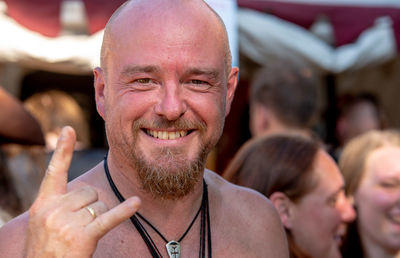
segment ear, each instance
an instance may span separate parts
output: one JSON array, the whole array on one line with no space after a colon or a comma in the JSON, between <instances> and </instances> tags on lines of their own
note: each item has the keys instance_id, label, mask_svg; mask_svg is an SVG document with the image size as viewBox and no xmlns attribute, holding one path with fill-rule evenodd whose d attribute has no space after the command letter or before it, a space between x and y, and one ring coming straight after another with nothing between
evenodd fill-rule
<instances>
[{"instance_id":1,"label":"ear","mask_svg":"<svg viewBox=\"0 0 400 258\"><path fill-rule=\"evenodd\" d=\"M226 102L225 111L225 116L227 116L229 114L231 106L236 88L237 87L238 79L239 68L235 67L233 67L228 77L227 86Z\"/></svg>"},{"instance_id":2,"label":"ear","mask_svg":"<svg viewBox=\"0 0 400 258\"><path fill-rule=\"evenodd\" d=\"M104 99L105 83L104 73L103 70L99 67L97 67L93 70L94 74L94 81L95 93L96 107L98 112L100 116L104 119L105 111L105 97Z\"/></svg>"},{"instance_id":3,"label":"ear","mask_svg":"<svg viewBox=\"0 0 400 258\"><path fill-rule=\"evenodd\" d=\"M336 123L336 132L339 139L341 141L345 140L347 128L348 128L348 124L345 118L342 117L338 119Z\"/></svg>"},{"instance_id":4,"label":"ear","mask_svg":"<svg viewBox=\"0 0 400 258\"><path fill-rule=\"evenodd\" d=\"M250 129L253 136L261 135L264 132L270 127L270 112L268 112L267 108L261 104L259 103L252 103L250 109Z\"/></svg>"},{"instance_id":5,"label":"ear","mask_svg":"<svg viewBox=\"0 0 400 258\"><path fill-rule=\"evenodd\" d=\"M269 198L276 209L277 210L283 224L285 228L290 230L292 227L292 214L293 216L292 207L292 203L291 201L284 193L280 192L274 192Z\"/></svg>"}]
</instances>

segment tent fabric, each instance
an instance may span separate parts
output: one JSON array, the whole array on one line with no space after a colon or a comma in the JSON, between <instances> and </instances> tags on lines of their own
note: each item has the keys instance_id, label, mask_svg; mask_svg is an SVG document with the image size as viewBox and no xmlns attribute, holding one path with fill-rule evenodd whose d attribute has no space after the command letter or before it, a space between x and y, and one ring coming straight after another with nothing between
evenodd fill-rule
<instances>
[{"instance_id":1,"label":"tent fabric","mask_svg":"<svg viewBox=\"0 0 400 258\"><path fill-rule=\"evenodd\" d=\"M11 17L21 25L26 28L33 31L38 32L45 36L50 37L54 37L58 36L60 31L61 27L59 16L61 3L61 0L4 0L7 5L8 10L7 11L8 15Z\"/></svg>"},{"instance_id":2,"label":"tent fabric","mask_svg":"<svg viewBox=\"0 0 400 258\"><path fill-rule=\"evenodd\" d=\"M62 30L61 26L60 15L62 0L4 0L8 7L8 15L24 27L48 37L55 37L59 36ZM108 19L112 14L125 0L82 0L85 6L86 14L88 25L88 31L90 35L95 33L103 29Z\"/></svg>"},{"instance_id":3,"label":"tent fabric","mask_svg":"<svg viewBox=\"0 0 400 258\"><path fill-rule=\"evenodd\" d=\"M301 1L272 1L250 0L238 0L239 7L244 8L248 8L270 14L308 29L319 16L323 15L328 18L333 26L336 47L354 42L364 30L372 26L378 17L387 16L391 18L393 22L393 26L397 41L397 47L400 51L400 1L381 2L378 6L376 1L349 1L345 2L341 1L309 1L305 0Z\"/></svg>"},{"instance_id":4,"label":"tent fabric","mask_svg":"<svg viewBox=\"0 0 400 258\"><path fill-rule=\"evenodd\" d=\"M372 64L379 64L396 57L396 42L390 17L382 17L377 19L373 26L363 31L359 37L354 43L343 45L337 48L331 46L305 29L292 23L280 19L275 16L247 9L240 9L238 15L239 37L239 48L242 53L254 61L262 65L275 58L283 58L300 61L315 67L325 72L339 73L346 70L359 69Z\"/></svg>"},{"instance_id":5,"label":"tent fabric","mask_svg":"<svg viewBox=\"0 0 400 258\"><path fill-rule=\"evenodd\" d=\"M0 62L4 62L19 63L21 66L48 71L72 74L87 74L91 73L93 67L97 66L99 62L99 51L101 44L103 30L93 35L87 36L66 35L54 38L50 38L21 26L20 24L3 13L0 12L0 35L10 35L4 40L0 40Z\"/></svg>"}]
</instances>

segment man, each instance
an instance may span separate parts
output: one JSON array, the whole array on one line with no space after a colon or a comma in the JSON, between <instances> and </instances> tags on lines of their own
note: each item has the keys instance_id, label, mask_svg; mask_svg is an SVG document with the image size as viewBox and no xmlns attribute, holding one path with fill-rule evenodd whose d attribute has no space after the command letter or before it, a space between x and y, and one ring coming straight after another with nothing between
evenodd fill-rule
<instances>
[{"instance_id":1,"label":"man","mask_svg":"<svg viewBox=\"0 0 400 258\"><path fill-rule=\"evenodd\" d=\"M236 85L238 68L231 68L229 48L225 28L217 15L201 0L186 1L139 0L128 2L112 16L106 28L102 48L101 67L94 70L97 110L104 119L110 149L106 160L66 186L66 172L71 155L74 138L73 130L68 127L64 129L36 201L30 211L4 227L0 234L0 249L5 257L73 257L175 257L213 256L220 257L288 257L287 245L279 218L267 199L252 191L231 185L212 172L204 169L204 162L208 153L218 140L222 132L224 119L228 113ZM124 197L128 198L120 204Z\"/></svg>"},{"instance_id":2,"label":"man","mask_svg":"<svg viewBox=\"0 0 400 258\"><path fill-rule=\"evenodd\" d=\"M287 133L296 133L305 136L310 136L312 126L316 117L318 102L318 92L317 84L313 77L310 69L299 67L290 62L281 61L271 63L271 65L260 69L256 74L250 88L250 129L252 136L258 136L264 134Z\"/></svg>"},{"instance_id":3,"label":"man","mask_svg":"<svg viewBox=\"0 0 400 258\"><path fill-rule=\"evenodd\" d=\"M384 129L387 125L386 116L377 96L367 92L362 92L357 94L347 93L338 97L337 104L337 110L336 127L335 131L337 140L336 146L332 146L330 153L337 160L339 160L342 151L344 147L351 139L368 131Z\"/></svg>"}]
</instances>

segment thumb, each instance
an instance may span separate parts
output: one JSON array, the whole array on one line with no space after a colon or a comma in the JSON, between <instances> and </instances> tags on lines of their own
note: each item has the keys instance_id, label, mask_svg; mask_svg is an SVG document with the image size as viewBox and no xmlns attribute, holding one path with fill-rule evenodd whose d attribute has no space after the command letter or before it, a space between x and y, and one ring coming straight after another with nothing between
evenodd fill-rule
<instances>
[{"instance_id":1,"label":"thumb","mask_svg":"<svg viewBox=\"0 0 400 258\"><path fill-rule=\"evenodd\" d=\"M133 216L140 207L141 205L141 199L136 196L129 198L107 212L100 215L91 223L86 227L90 235L94 236L96 239L100 239L102 237L108 232L117 226L121 223Z\"/></svg>"}]
</instances>

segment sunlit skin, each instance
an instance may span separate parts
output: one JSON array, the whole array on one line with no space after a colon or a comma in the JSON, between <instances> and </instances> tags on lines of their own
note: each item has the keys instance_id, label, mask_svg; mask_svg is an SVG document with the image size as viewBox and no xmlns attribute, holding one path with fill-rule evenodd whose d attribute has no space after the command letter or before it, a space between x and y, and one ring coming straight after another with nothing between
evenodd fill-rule
<instances>
[{"instance_id":1,"label":"sunlit skin","mask_svg":"<svg viewBox=\"0 0 400 258\"><path fill-rule=\"evenodd\" d=\"M385 146L376 150L369 154L366 165L364 174L354 198L358 213L358 227L363 244L369 257L395 257L400 254L400 158L400 147L389 146Z\"/></svg>"},{"instance_id":2,"label":"sunlit skin","mask_svg":"<svg viewBox=\"0 0 400 258\"><path fill-rule=\"evenodd\" d=\"M339 249L342 238L346 231L346 224L355 219L355 212L344 194L344 182L341 174L337 166L330 156L325 152L320 150L317 154L313 169L318 183L316 188L300 199L298 203L292 203L291 214L292 218L289 226L294 238L295 243L305 252L315 258L323 257L330 258L336 258L341 257Z\"/></svg>"}]
</instances>

